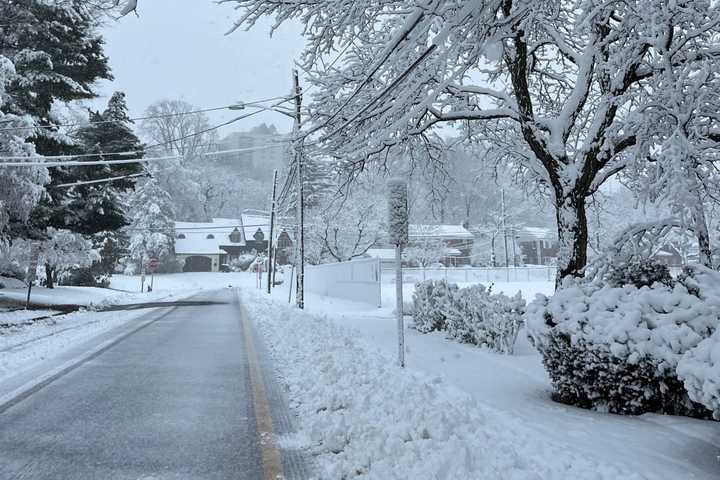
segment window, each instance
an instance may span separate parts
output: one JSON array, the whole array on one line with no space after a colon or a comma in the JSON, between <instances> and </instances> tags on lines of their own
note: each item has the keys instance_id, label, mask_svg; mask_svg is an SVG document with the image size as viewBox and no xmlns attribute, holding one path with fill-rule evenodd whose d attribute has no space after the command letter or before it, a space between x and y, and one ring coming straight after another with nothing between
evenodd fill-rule
<instances>
[{"instance_id":1,"label":"window","mask_svg":"<svg viewBox=\"0 0 720 480\"><path fill-rule=\"evenodd\" d=\"M184 234L181 233L177 235L177 239L184 239L186 238L185 234Z\"/></svg>"},{"instance_id":2,"label":"window","mask_svg":"<svg viewBox=\"0 0 720 480\"><path fill-rule=\"evenodd\" d=\"M213 239L216 237L212 234L208 234L206 238L207 239Z\"/></svg>"},{"instance_id":3,"label":"window","mask_svg":"<svg viewBox=\"0 0 720 480\"><path fill-rule=\"evenodd\" d=\"M241 243L242 239L242 236L240 232L236 227L231 233L229 237L231 242L234 243Z\"/></svg>"}]
</instances>

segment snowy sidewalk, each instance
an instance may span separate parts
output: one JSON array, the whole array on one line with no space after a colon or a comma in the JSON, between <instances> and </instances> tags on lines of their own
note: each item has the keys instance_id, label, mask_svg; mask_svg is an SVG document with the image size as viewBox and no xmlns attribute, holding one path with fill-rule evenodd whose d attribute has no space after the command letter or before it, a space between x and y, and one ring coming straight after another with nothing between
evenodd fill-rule
<instances>
[{"instance_id":1,"label":"snowy sidewalk","mask_svg":"<svg viewBox=\"0 0 720 480\"><path fill-rule=\"evenodd\" d=\"M609 457L600 460L572 446L572 438L565 442L555 441L523 424L523 420L508 412L502 412L479 402L440 378L411 369L402 370L395 366L393 356L372 346L350 329L341 327L329 320L295 310L252 289L244 289L242 294L246 308L269 346L299 418L300 433L282 439L285 443L306 449L316 457L321 479L351 478L358 476L377 480L406 479L510 479L514 480L585 479L604 480L654 478ZM558 422L556 429L565 430L567 426Z\"/></svg>"}]
</instances>

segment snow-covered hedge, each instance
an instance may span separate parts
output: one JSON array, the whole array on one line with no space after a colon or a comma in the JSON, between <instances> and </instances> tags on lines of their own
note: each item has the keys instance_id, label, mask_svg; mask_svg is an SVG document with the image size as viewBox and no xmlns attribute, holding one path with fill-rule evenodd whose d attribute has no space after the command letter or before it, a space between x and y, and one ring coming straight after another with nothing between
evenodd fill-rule
<instances>
[{"instance_id":1,"label":"snow-covered hedge","mask_svg":"<svg viewBox=\"0 0 720 480\"><path fill-rule=\"evenodd\" d=\"M700 342L698 346L688 351L681 359L678 365L677 372L680 378L684 381L684 385L691 399L712 411L715 419L720 420L720 330L716 330L712 336Z\"/></svg>"},{"instance_id":2,"label":"snow-covered hedge","mask_svg":"<svg viewBox=\"0 0 720 480\"><path fill-rule=\"evenodd\" d=\"M426 280L415 285L415 290L413 296L413 318L415 328L422 333L426 333L437 330L445 330L447 327L447 319L453 295L458 289L457 285L453 284L449 284L444 280Z\"/></svg>"},{"instance_id":3,"label":"snow-covered hedge","mask_svg":"<svg viewBox=\"0 0 720 480\"><path fill-rule=\"evenodd\" d=\"M618 287L600 283L567 283L551 297L540 295L529 307L525 318L531 338L541 354L554 386L556 398L560 401L588 408L626 414L640 414L646 412L658 412L706 417L709 411L690 399L676 371L680 359L712 334L718 328L720 283L720 274L699 267L672 286L657 283L639 288L633 285Z\"/></svg>"},{"instance_id":4,"label":"snow-covered hedge","mask_svg":"<svg viewBox=\"0 0 720 480\"><path fill-rule=\"evenodd\" d=\"M413 316L415 328L422 333L434 331L446 331L450 337L464 343L470 343L483 346L502 353L511 353L521 325L525 303L519 292L515 297L508 297L502 294L492 294L490 290L480 284L461 289L455 284L449 284L443 280L428 280L416 284L413 299Z\"/></svg>"},{"instance_id":5,"label":"snow-covered hedge","mask_svg":"<svg viewBox=\"0 0 720 480\"><path fill-rule=\"evenodd\" d=\"M451 299L447 322L447 331L450 336L464 343L470 343L487 347L498 352L511 354L521 325L525 304L519 291L514 297L508 297L502 294L492 294L490 289L478 284L455 291Z\"/></svg>"}]
</instances>

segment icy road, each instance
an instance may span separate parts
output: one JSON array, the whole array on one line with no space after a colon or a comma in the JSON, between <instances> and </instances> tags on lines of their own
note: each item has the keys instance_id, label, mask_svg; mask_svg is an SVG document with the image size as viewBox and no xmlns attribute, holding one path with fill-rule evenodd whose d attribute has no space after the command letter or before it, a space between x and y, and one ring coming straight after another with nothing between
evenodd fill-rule
<instances>
[{"instance_id":1,"label":"icy road","mask_svg":"<svg viewBox=\"0 0 720 480\"><path fill-rule=\"evenodd\" d=\"M91 353L77 357L61 370L23 393L0 404L0 479L226 479L231 478L254 479L274 478L283 473L283 456L267 439L272 437L272 417L284 408L268 383L266 356L251 331L250 322L244 316L233 289L196 295L192 300L207 300L209 304L156 309L134 321L122 335Z\"/></svg>"}]
</instances>

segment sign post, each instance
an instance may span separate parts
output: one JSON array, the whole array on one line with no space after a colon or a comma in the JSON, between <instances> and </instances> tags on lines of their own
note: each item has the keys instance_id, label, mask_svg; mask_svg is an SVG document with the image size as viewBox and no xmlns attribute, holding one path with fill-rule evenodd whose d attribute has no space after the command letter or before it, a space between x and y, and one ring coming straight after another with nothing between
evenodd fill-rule
<instances>
[{"instance_id":1,"label":"sign post","mask_svg":"<svg viewBox=\"0 0 720 480\"><path fill-rule=\"evenodd\" d=\"M33 243L31 247L30 260L26 277L26 281L28 285L28 289L26 303L26 310L29 309L30 304L30 300L32 285L36 278L36 274L39 258L39 244Z\"/></svg>"},{"instance_id":2,"label":"sign post","mask_svg":"<svg viewBox=\"0 0 720 480\"><path fill-rule=\"evenodd\" d=\"M158 268L160 264L159 259L155 258L151 258L149 261L149 266L151 273L151 278L150 285L148 289L148 293L149 292L153 291L154 283L154 274L155 272Z\"/></svg>"},{"instance_id":3,"label":"sign post","mask_svg":"<svg viewBox=\"0 0 720 480\"><path fill-rule=\"evenodd\" d=\"M388 182L389 192L389 235L391 243L395 245L396 289L396 311L398 335L398 362L401 368L405 366L404 324L403 299L402 249L408 242L408 198L407 183L404 179L393 179Z\"/></svg>"}]
</instances>

